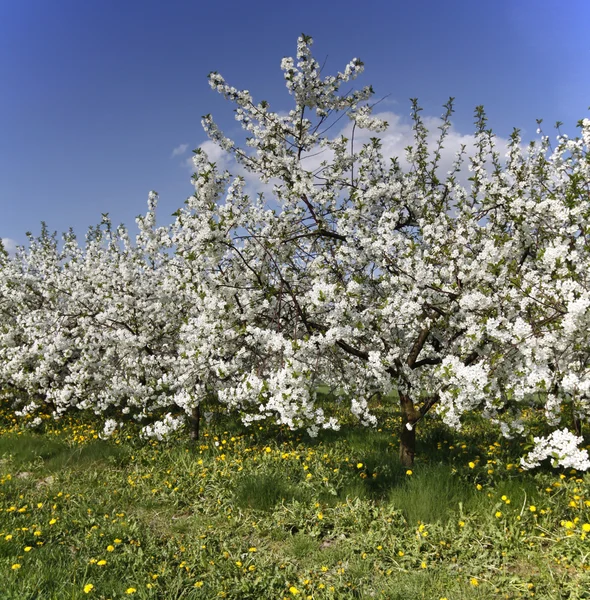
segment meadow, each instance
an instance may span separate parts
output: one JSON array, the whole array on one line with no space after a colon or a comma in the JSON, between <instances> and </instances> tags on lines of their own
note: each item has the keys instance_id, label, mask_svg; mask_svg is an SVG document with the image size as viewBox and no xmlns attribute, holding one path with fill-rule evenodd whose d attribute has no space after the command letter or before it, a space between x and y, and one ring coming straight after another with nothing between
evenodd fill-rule
<instances>
[{"instance_id":1,"label":"meadow","mask_svg":"<svg viewBox=\"0 0 590 600\"><path fill-rule=\"evenodd\" d=\"M203 427L200 439L195 444L179 434L168 442L142 441L131 424L107 440L100 439L98 424L85 414L55 422L48 415L38 430L28 429L5 408L0 416L0 599L7 600L123 599L324 599L359 598L451 600L494 598L590 598L590 477L576 471L547 468L525 473L517 462L524 449L519 442L503 440L490 424L478 417L468 417L462 432L450 431L434 416L421 423L416 464L412 470L402 468L397 460L399 416L386 405L378 409L380 427L368 430L350 421L338 432L323 432L316 438L268 425L246 428L235 420L219 414Z\"/></svg>"}]
</instances>

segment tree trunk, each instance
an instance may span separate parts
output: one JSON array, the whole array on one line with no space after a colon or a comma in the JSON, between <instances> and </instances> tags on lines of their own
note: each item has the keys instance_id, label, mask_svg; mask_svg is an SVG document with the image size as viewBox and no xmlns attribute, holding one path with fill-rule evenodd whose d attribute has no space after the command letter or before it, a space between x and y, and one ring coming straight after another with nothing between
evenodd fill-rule
<instances>
[{"instance_id":1,"label":"tree trunk","mask_svg":"<svg viewBox=\"0 0 590 600\"><path fill-rule=\"evenodd\" d=\"M200 418L201 416L200 405L193 408L190 420L190 424L191 428L190 433L190 437L192 441L196 441L199 439L200 427Z\"/></svg>"},{"instance_id":2,"label":"tree trunk","mask_svg":"<svg viewBox=\"0 0 590 600\"><path fill-rule=\"evenodd\" d=\"M582 435L582 422L580 418L575 414L575 410L574 409L573 420L573 427L575 435L580 436Z\"/></svg>"},{"instance_id":3,"label":"tree trunk","mask_svg":"<svg viewBox=\"0 0 590 600\"><path fill-rule=\"evenodd\" d=\"M401 466L409 468L412 467L414 463L416 439L416 434L414 424L418 417L417 412L410 397L404 394L400 394L400 404L402 417L402 421L400 435L400 449L399 454ZM407 428L409 424L411 427Z\"/></svg>"}]
</instances>

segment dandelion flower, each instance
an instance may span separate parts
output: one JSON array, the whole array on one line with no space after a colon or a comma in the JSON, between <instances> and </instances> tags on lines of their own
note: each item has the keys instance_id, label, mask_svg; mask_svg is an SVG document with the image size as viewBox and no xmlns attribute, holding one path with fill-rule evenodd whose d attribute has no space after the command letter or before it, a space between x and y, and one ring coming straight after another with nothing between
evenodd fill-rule
<instances>
[{"instance_id":1,"label":"dandelion flower","mask_svg":"<svg viewBox=\"0 0 590 600\"><path fill-rule=\"evenodd\" d=\"M94 589L94 585L90 583L89 583L85 585L83 589L84 593L88 594L89 593Z\"/></svg>"}]
</instances>

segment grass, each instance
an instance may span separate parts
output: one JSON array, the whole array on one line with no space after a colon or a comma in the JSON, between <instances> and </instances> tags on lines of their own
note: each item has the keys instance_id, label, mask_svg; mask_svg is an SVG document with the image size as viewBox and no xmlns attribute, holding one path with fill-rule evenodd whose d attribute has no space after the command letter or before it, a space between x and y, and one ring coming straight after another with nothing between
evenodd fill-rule
<instances>
[{"instance_id":1,"label":"grass","mask_svg":"<svg viewBox=\"0 0 590 600\"><path fill-rule=\"evenodd\" d=\"M99 440L93 421L84 416L58 424L47 421L40 432L22 429L5 409L0 428L0 599L204 599L382 599L590 598L590 477L571 471L538 470L529 474L518 469L518 444L502 442L486 421L469 419L462 433L448 431L434 418L422 424L417 464L410 472L397 463L397 416L384 412L379 430L365 430L352 424L314 439L267 425L250 431L230 420L214 420L195 447L179 436L168 443L142 442L127 428L110 441Z\"/></svg>"}]
</instances>

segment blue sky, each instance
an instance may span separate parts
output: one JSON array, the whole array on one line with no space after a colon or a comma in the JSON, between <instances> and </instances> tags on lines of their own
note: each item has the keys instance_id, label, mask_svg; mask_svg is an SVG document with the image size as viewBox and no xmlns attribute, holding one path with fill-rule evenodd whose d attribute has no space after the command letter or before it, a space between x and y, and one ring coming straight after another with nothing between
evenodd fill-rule
<instances>
[{"instance_id":1,"label":"blue sky","mask_svg":"<svg viewBox=\"0 0 590 600\"><path fill-rule=\"evenodd\" d=\"M115 224L124 223L134 232L134 218L145 210L149 190L160 192L159 222L163 224L191 193L189 152L207 140L199 124L202 115L210 112L230 135L236 131L231 106L208 87L207 73L218 70L232 86L249 89L257 100L266 99L276 111L291 108L279 66L282 56L294 56L297 36L303 32L314 37L314 52L320 62L327 57L326 72L337 72L354 56L364 61L366 69L358 85L372 84L378 97L389 95L382 107L392 124L391 140L404 136L409 122L410 97L418 97L426 116L439 117L449 96L456 96L454 123L457 140L473 132L473 108L483 103L491 126L498 135L507 137L514 127L520 127L526 140L535 137L536 118L543 118L545 131L553 135L553 123L564 121L563 131L575 136L577 120L587 117L590 103L590 1L497 0L493 2L418 0L304 2L164 0L5 0L0 5L0 235L8 247L26 242L25 231L38 235L42 219L58 233L73 227L79 237L107 211Z\"/></svg>"}]
</instances>

